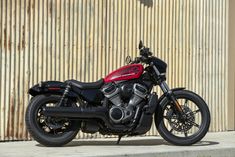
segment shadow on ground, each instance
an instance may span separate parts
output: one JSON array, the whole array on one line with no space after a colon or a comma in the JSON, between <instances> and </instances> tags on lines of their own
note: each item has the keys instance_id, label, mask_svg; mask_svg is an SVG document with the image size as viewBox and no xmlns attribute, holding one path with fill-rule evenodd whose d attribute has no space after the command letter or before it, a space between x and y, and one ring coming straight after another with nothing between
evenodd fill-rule
<instances>
[{"instance_id":1,"label":"shadow on ground","mask_svg":"<svg viewBox=\"0 0 235 157\"><path fill-rule=\"evenodd\" d=\"M121 146L124 145L132 146L149 145L159 145L166 144L168 143L161 139L154 139L150 140L152 139L146 140L147 139L143 140L145 139L141 140L131 140L125 141L127 140L120 141L119 145ZM111 140L107 141L103 140L101 141L99 140L95 141L97 140L93 140L91 141L73 141L66 145L67 146L76 146L80 145L84 146L89 145L95 145L100 146L98 145L107 146L114 146L114 145L116 146L117 141L114 140L110 141Z\"/></svg>"},{"instance_id":2,"label":"shadow on ground","mask_svg":"<svg viewBox=\"0 0 235 157\"><path fill-rule=\"evenodd\" d=\"M160 145L164 145L175 146L171 144L162 139L151 139L145 140L147 139L140 140L142 139L134 140L124 140L119 143L119 145L116 144L117 141L113 140L112 141L108 140L96 140L92 139L91 141L73 141L63 147L68 147L85 146L147 146ZM219 142L209 141L201 141L191 146L204 146L215 145L219 144ZM44 146L40 144L36 144L38 145L37 146L42 147Z\"/></svg>"}]
</instances>

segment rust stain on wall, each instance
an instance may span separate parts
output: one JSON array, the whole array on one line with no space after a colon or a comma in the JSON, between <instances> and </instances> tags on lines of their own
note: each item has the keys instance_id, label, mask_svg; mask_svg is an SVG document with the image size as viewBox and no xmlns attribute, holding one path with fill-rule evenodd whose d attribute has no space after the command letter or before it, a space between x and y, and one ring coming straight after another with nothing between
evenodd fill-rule
<instances>
[{"instance_id":1,"label":"rust stain on wall","mask_svg":"<svg viewBox=\"0 0 235 157\"><path fill-rule=\"evenodd\" d=\"M32 1L29 1L29 4L27 6L27 14L30 14L31 7L30 6L30 2Z\"/></svg>"},{"instance_id":2,"label":"rust stain on wall","mask_svg":"<svg viewBox=\"0 0 235 157\"><path fill-rule=\"evenodd\" d=\"M7 50L7 35L6 28L4 28L4 33L3 31L4 37L3 36L4 43L4 49Z\"/></svg>"},{"instance_id":3,"label":"rust stain on wall","mask_svg":"<svg viewBox=\"0 0 235 157\"><path fill-rule=\"evenodd\" d=\"M26 42L25 41L25 26L23 24L22 29L22 49L25 49Z\"/></svg>"},{"instance_id":4,"label":"rust stain on wall","mask_svg":"<svg viewBox=\"0 0 235 157\"><path fill-rule=\"evenodd\" d=\"M9 125L10 129L8 130L10 130L9 135L10 137L14 137L14 129L16 130L16 128L14 128L14 124L15 118L15 105L14 96L15 95L11 96L10 103L10 112L11 118L10 119L11 125Z\"/></svg>"},{"instance_id":5,"label":"rust stain on wall","mask_svg":"<svg viewBox=\"0 0 235 157\"><path fill-rule=\"evenodd\" d=\"M52 16L53 6L53 2L51 0L49 8L49 15Z\"/></svg>"},{"instance_id":6,"label":"rust stain on wall","mask_svg":"<svg viewBox=\"0 0 235 157\"><path fill-rule=\"evenodd\" d=\"M18 43L17 46L18 51L20 52L20 43Z\"/></svg>"},{"instance_id":7,"label":"rust stain on wall","mask_svg":"<svg viewBox=\"0 0 235 157\"><path fill-rule=\"evenodd\" d=\"M11 53L11 39L9 39L8 42L8 48Z\"/></svg>"}]
</instances>

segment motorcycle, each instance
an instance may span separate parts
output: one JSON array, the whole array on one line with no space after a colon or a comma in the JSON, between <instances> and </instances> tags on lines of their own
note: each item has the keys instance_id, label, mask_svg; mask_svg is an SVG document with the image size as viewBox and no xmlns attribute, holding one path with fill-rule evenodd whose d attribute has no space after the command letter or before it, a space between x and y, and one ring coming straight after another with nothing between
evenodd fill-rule
<instances>
[{"instance_id":1,"label":"motorcycle","mask_svg":"<svg viewBox=\"0 0 235 157\"><path fill-rule=\"evenodd\" d=\"M145 47L142 41L139 42L140 56L132 60L129 55L126 59L127 65L120 68L114 71L105 77L95 82L86 83L75 80L68 80L64 82L52 81L41 82L29 89L29 93L32 97L27 108L25 118L27 129L33 138L42 145L49 146L62 146L73 140L79 131L86 133L94 133L98 132L104 135L118 135L117 145L123 136L132 136L144 134L150 130L153 120L160 135L167 141L175 145L191 145L199 141L205 136L208 131L210 123L210 113L207 105L203 99L198 95L191 91L185 90L185 88L178 88L170 89L166 82L166 74L167 64L158 58L153 56L149 48ZM159 98L157 92L152 92L153 86L159 86L163 93Z\"/></svg>"}]
</instances>

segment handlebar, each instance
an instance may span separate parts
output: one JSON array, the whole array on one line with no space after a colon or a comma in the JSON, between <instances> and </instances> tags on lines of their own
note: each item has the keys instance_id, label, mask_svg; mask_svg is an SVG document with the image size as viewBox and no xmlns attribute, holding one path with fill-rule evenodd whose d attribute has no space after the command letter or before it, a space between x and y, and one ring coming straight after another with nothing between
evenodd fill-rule
<instances>
[{"instance_id":1,"label":"handlebar","mask_svg":"<svg viewBox=\"0 0 235 157\"><path fill-rule=\"evenodd\" d=\"M140 63L150 64L150 63L152 59L152 51L151 53L149 48L144 46L142 41L139 42L140 57L136 57L132 62L130 57L129 55L129 59L127 56L126 60L127 64L131 64Z\"/></svg>"},{"instance_id":2,"label":"handlebar","mask_svg":"<svg viewBox=\"0 0 235 157\"><path fill-rule=\"evenodd\" d=\"M135 61L130 62L133 64L138 63L144 63L148 64L149 62L150 57L151 59L152 54L153 53L149 51L149 48L143 47L140 49L140 57L137 57L133 60Z\"/></svg>"}]
</instances>

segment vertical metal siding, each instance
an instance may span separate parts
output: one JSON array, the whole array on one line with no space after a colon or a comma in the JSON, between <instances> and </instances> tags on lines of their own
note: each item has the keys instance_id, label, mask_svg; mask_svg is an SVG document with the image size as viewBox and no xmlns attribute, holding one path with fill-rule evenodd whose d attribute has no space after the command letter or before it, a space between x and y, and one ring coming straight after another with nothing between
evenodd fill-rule
<instances>
[{"instance_id":1,"label":"vertical metal siding","mask_svg":"<svg viewBox=\"0 0 235 157\"><path fill-rule=\"evenodd\" d=\"M185 87L196 92L203 97L210 107L212 119L210 131L222 131L227 129L227 108L228 104L227 97L227 36L228 0L121 0L48 0L1 0L0 5L0 107L0 140L24 140L30 138L25 128L24 115L29 99L27 92L28 88L42 80L56 80L77 79L83 81L94 81L104 76L113 70L124 65L125 56L129 55L134 57L138 55L138 43L141 38L144 42L154 54L168 63L168 82L171 87ZM148 135L156 135L156 130L154 125ZM78 134L83 138L101 136Z\"/></svg>"}]
</instances>

